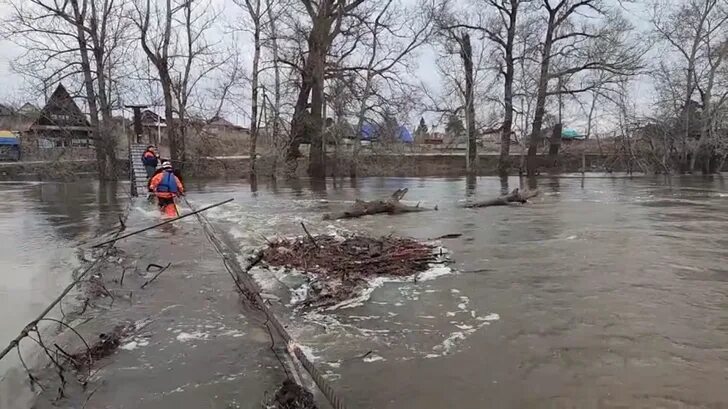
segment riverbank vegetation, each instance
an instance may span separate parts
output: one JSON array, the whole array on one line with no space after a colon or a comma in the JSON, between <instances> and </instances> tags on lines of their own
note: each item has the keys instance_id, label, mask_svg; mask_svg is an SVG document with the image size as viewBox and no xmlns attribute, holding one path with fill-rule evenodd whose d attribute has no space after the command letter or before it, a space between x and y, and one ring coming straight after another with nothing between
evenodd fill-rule
<instances>
[{"instance_id":1,"label":"riverbank vegetation","mask_svg":"<svg viewBox=\"0 0 728 409\"><path fill-rule=\"evenodd\" d=\"M114 178L120 142L120 119L124 106L143 104L159 112L157 136L181 168L189 161L227 153L250 155L249 174L260 174L255 162L260 154L273 163L264 173L293 175L301 162L312 177L334 174L356 176L363 150L395 150L406 141L417 153L448 146L465 151L466 172L478 173L479 149L499 152L499 173L518 171L536 175L547 156L552 164L563 153L562 142L570 138L596 140L597 151L592 143L573 142L568 145L589 146L605 158L602 169L619 160L627 170L665 174L720 171L728 154L728 132L725 124L728 77L726 68L728 7L724 0L622 2L615 0L420 0L408 2L392 0L230 0L221 2L208 0L10 0L10 13L4 20L3 33L25 51L12 65L26 80L29 92L39 96L63 82L88 113L101 178ZM223 116L245 124L246 137L233 140L198 124L221 124ZM344 157L348 169L331 168ZM514 162L514 150L522 155Z\"/></svg>"}]
</instances>

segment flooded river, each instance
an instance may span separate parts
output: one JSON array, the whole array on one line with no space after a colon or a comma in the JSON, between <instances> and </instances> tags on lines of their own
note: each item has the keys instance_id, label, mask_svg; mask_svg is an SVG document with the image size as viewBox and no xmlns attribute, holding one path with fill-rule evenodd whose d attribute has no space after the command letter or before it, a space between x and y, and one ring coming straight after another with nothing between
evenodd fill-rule
<instances>
[{"instance_id":1,"label":"flooded river","mask_svg":"<svg viewBox=\"0 0 728 409\"><path fill-rule=\"evenodd\" d=\"M30 320L34 319L62 290L70 281L73 270L80 266L77 251L79 245L118 225L118 216L123 209L123 193L120 185L109 184L101 187L96 183L56 183L2 182L0 186L0 259L2 263L0 270L0 344L4 348ZM7 362L0 362L0 371L7 366Z\"/></svg>"},{"instance_id":2,"label":"flooded river","mask_svg":"<svg viewBox=\"0 0 728 409\"><path fill-rule=\"evenodd\" d=\"M441 242L453 258L452 272L438 271L415 282L381 282L368 298L350 308L301 314L288 307L278 307L295 337L309 352L334 386L353 408L710 408L728 407L728 269L725 264L728 239L728 187L721 178L628 179L624 178L542 178L537 181L542 194L527 206L470 210L459 207L465 200L492 197L521 185L518 179L481 178L473 180L374 178L323 184L304 181L274 185L261 182L255 193L246 183L188 182L191 202L206 204L234 197L233 204L210 211L208 216L244 253L276 235L302 235L301 220L315 234L342 230L380 235L395 234L425 239L458 232L463 236ZM0 250L3 262L0 309L0 341L4 344L65 285L76 262L74 248L115 221L123 195L94 187L81 189L78 184L30 185L3 184L0 189L5 204L0 210L0 233L6 239ZM440 208L437 212L371 217L349 221L321 221L322 213L343 209L353 199L383 197L404 186L410 189L405 201ZM265 290L287 303L293 290L301 288L301 278L260 269L255 274Z\"/></svg>"}]
</instances>

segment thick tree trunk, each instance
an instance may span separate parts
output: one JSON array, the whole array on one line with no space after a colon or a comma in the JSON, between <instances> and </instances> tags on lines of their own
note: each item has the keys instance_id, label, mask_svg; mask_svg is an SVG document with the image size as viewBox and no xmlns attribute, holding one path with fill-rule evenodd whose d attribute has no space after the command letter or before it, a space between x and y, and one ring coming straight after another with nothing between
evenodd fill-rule
<instances>
[{"instance_id":1,"label":"thick tree trunk","mask_svg":"<svg viewBox=\"0 0 728 409\"><path fill-rule=\"evenodd\" d=\"M294 107L294 113L291 122L291 136L286 151L286 173L289 177L294 175L296 171L298 158L301 158L300 145L304 137L305 126L308 116L308 102L312 86L312 78L310 74L311 69L307 60L301 74L301 88L299 92L296 104Z\"/></svg>"},{"instance_id":2,"label":"thick tree trunk","mask_svg":"<svg viewBox=\"0 0 728 409\"><path fill-rule=\"evenodd\" d=\"M558 156L559 151L561 143L562 128L562 124L560 122L554 126L552 130L552 134L550 140L549 152L549 156L553 159Z\"/></svg>"},{"instance_id":3,"label":"thick tree trunk","mask_svg":"<svg viewBox=\"0 0 728 409\"><path fill-rule=\"evenodd\" d=\"M173 109L174 104L171 86L171 79L169 79L167 74L163 74L161 77L162 90L165 104L165 115L166 129L170 152L170 159L177 164L181 159L181 151L178 139L178 127L182 125L174 118Z\"/></svg>"},{"instance_id":4,"label":"thick tree trunk","mask_svg":"<svg viewBox=\"0 0 728 409\"><path fill-rule=\"evenodd\" d=\"M465 115L467 131L467 147L466 172L470 174L476 174L478 169L477 138L475 124L474 91L474 74L472 54L472 44L468 33L463 33L461 39L461 57L463 61L465 76L465 98L466 100Z\"/></svg>"},{"instance_id":5,"label":"thick tree trunk","mask_svg":"<svg viewBox=\"0 0 728 409\"><path fill-rule=\"evenodd\" d=\"M541 133L545 111L545 107L548 90L548 85L550 78L550 68L551 50L553 45L553 41L555 26L556 12L550 12L542 57L534 118L530 138L526 164L528 176L534 176L537 171L537 155L541 137Z\"/></svg>"},{"instance_id":6,"label":"thick tree trunk","mask_svg":"<svg viewBox=\"0 0 728 409\"><path fill-rule=\"evenodd\" d=\"M77 2L72 3L75 10L77 21L76 27L77 31L77 41L79 46L81 61L81 68L83 75L90 120L93 131L93 136L97 162L97 168L100 180L109 180L112 176L109 172L109 163L108 163L99 120L99 111L97 102L97 98L88 50L88 44L86 38L86 34L83 27L83 18L85 17L80 15Z\"/></svg>"},{"instance_id":7,"label":"thick tree trunk","mask_svg":"<svg viewBox=\"0 0 728 409\"><path fill-rule=\"evenodd\" d=\"M313 39L309 53L309 60L311 67L312 80L311 97L311 111L309 127L311 133L310 138L309 165L308 172L309 176L317 178L322 178L326 176L326 168L325 153L323 135L324 86L324 81L326 58L327 40L329 28L324 21L318 24L318 29L314 28L313 33Z\"/></svg>"}]
</instances>

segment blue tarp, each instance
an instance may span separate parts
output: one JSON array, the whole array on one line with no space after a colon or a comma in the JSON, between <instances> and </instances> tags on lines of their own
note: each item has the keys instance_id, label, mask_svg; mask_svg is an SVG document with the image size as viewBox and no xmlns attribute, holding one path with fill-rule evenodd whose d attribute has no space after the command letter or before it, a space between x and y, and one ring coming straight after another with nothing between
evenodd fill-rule
<instances>
[{"instance_id":1,"label":"blue tarp","mask_svg":"<svg viewBox=\"0 0 728 409\"><path fill-rule=\"evenodd\" d=\"M379 138L379 126L375 124L365 124L362 128L361 140L371 141ZM408 129L401 125L398 129L397 139L401 141L406 143L410 143L414 142L414 138Z\"/></svg>"},{"instance_id":2,"label":"blue tarp","mask_svg":"<svg viewBox=\"0 0 728 409\"><path fill-rule=\"evenodd\" d=\"M577 140L581 140L586 139L586 137L582 135L579 134L576 130L569 128L564 128L562 131L562 139Z\"/></svg>"},{"instance_id":3,"label":"blue tarp","mask_svg":"<svg viewBox=\"0 0 728 409\"><path fill-rule=\"evenodd\" d=\"M11 137L0 137L0 145L8 145L15 146L19 145L19 142L17 138Z\"/></svg>"}]
</instances>

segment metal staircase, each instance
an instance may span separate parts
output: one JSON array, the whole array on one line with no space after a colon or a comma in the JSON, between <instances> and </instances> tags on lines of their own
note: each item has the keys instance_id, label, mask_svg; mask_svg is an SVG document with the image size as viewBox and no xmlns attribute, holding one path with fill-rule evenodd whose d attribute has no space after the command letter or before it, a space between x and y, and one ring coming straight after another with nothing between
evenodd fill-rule
<instances>
[{"instance_id":1,"label":"metal staircase","mask_svg":"<svg viewBox=\"0 0 728 409\"><path fill-rule=\"evenodd\" d=\"M146 145L140 144L132 144L130 147L130 164L129 164L131 173L132 183L136 188L137 194L145 195L147 191L147 180L146 171L141 160L143 154L146 149Z\"/></svg>"}]
</instances>

